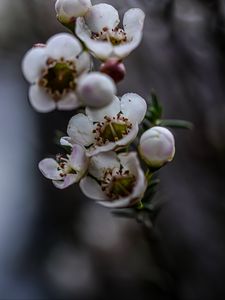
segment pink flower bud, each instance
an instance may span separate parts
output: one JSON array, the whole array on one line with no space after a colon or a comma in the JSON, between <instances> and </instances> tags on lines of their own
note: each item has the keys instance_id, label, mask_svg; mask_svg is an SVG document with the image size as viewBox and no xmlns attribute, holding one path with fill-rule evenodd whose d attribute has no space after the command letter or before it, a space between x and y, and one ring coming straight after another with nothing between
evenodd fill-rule
<instances>
[{"instance_id":1,"label":"pink flower bud","mask_svg":"<svg viewBox=\"0 0 225 300\"><path fill-rule=\"evenodd\" d=\"M124 65L121 61L116 58L109 58L106 62L101 65L100 70L103 74L104 73L108 75L117 83L123 80L126 74L126 70Z\"/></svg>"}]
</instances>

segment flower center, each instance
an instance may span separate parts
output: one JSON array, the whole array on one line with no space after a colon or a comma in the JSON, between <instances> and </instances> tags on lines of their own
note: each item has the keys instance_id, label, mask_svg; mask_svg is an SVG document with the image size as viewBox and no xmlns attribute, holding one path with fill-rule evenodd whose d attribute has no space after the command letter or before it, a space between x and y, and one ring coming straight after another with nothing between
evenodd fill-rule
<instances>
[{"instance_id":1,"label":"flower center","mask_svg":"<svg viewBox=\"0 0 225 300\"><path fill-rule=\"evenodd\" d=\"M75 81L76 77L76 68L74 62L70 61L66 61L62 58L63 59L57 60L48 59L47 63L48 67L45 69L39 82L40 86L44 87L46 91L56 102L58 101L69 92L75 89L76 85Z\"/></svg>"},{"instance_id":2,"label":"flower center","mask_svg":"<svg viewBox=\"0 0 225 300\"><path fill-rule=\"evenodd\" d=\"M130 174L129 170L124 171L122 170L118 170L115 175L112 175L112 172L108 171L105 175L104 179L101 184L101 187L103 191L107 194L107 196L113 200L117 199L121 197L126 197L130 195L131 194L136 181L135 175L131 174Z\"/></svg>"},{"instance_id":3,"label":"flower center","mask_svg":"<svg viewBox=\"0 0 225 300\"><path fill-rule=\"evenodd\" d=\"M132 123L130 123L128 119L124 117L120 112L116 117L111 118L106 116L104 118L104 122L98 123L97 123L96 127L93 131L95 134L96 145L100 146L107 143L108 142L115 142L121 139L126 135L129 133L132 128Z\"/></svg>"},{"instance_id":4,"label":"flower center","mask_svg":"<svg viewBox=\"0 0 225 300\"><path fill-rule=\"evenodd\" d=\"M69 159L68 155L67 158L64 157L60 154L56 156L56 160L58 164L58 166L57 170L60 171L60 175L62 178L66 176L68 174L74 174L78 173L69 165Z\"/></svg>"},{"instance_id":5,"label":"flower center","mask_svg":"<svg viewBox=\"0 0 225 300\"><path fill-rule=\"evenodd\" d=\"M104 27L100 33L92 33L92 39L96 40L107 41L111 43L113 45L118 45L123 44L127 42L127 37L126 33L123 29L116 27L115 29L111 29L111 30L106 27Z\"/></svg>"}]
</instances>

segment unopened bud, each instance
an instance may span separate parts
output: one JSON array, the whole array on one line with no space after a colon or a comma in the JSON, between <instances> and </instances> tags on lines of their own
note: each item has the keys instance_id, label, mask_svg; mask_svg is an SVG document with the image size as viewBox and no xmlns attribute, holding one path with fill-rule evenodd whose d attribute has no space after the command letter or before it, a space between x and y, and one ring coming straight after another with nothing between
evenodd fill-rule
<instances>
[{"instance_id":1,"label":"unopened bud","mask_svg":"<svg viewBox=\"0 0 225 300\"><path fill-rule=\"evenodd\" d=\"M139 152L144 161L151 167L156 168L160 168L165 164L173 159L175 152L175 143L173 134L167 129L163 127L156 126L149 129L141 136L139 148Z\"/></svg>"},{"instance_id":2,"label":"unopened bud","mask_svg":"<svg viewBox=\"0 0 225 300\"><path fill-rule=\"evenodd\" d=\"M107 75L103 74L99 72L91 72L91 73L83 75L79 81L77 90L80 98L83 102L85 106L93 107L96 108L100 108L105 106L109 104L114 99L116 92L116 88L115 84L111 78Z\"/></svg>"},{"instance_id":3,"label":"unopened bud","mask_svg":"<svg viewBox=\"0 0 225 300\"><path fill-rule=\"evenodd\" d=\"M100 71L108 75L117 83L123 80L126 74L126 69L124 65L121 61L116 58L110 58L100 66Z\"/></svg>"},{"instance_id":4,"label":"unopened bud","mask_svg":"<svg viewBox=\"0 0 225 300\"><path fill-rule=\"evenodd\" d=\"M65 25L75 21L74 20L78 17L81 17L85 15L86 14L88 10L92 5L90 0L57 0L55 4L55 9L57 14L57 18L61 23Z\"/></svg>"}]
</instances>

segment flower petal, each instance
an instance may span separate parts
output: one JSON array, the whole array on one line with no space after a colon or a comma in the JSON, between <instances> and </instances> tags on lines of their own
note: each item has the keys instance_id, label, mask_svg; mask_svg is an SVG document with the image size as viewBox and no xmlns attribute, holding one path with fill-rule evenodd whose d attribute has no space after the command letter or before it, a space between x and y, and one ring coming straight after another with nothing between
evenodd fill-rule
<instances>
[{"instance_id":1,"label":"flower petal","mask_svg":"<svg viewBox=\"0 0 225 300\"><path fill-rule=\"evenodd\" d=\"M138 124L136 123L134 123L132 128L128 134L126 135L121 139L115 142L116 146L119 147L117 146L123 147L129 145L136 137L138 133L139 129Z\"/></svg>"},{"instance_id":2,"label":"flower petal","mask_svg":"<svg viewBox=\"0 0 225 300\"><path fill-rule=\"evenodd\" d=\"M76 182L77 182L77 174L68 174L62 179L64 180L53 180L53 184L59 189L64 189L73 184Z\"/></svg>"},{"instance_id":3,"label":"flower petal","mask_svg":"<svg viewBox=\"0 0 225 300\"><path fill-rule=\"evenodd\" d=\"M60 145L68 147L68 146L71 147L72 147L73 143L74 144L71 138L67 136L63 137L61 137L60 141Z\"/></svg>"},{"instance_id":4,"label":"flower petal","mask_svg":"<svg viewBox=\"0 0 225 300\"><path fill-rule=\"evenodd\" d=\"M102 108L97 109L88 107L86 107L86 113L89 118L94 122L103 121L105 116L112 117L116 116L120 111L120 100L117 98L119 97L114 96L114 98L112 102L108 105Z\"/></svg>"},{"instance_id":5,"label":"flower petal","mask_svg":"<svg viewBox=\"0 0 225 300\"><path fill-rule=\"evenodd\" d=\"M126 93L121 99L121 110L122 112L130 121L139 123L140 124L144 118L145 115L147 110L147 106L146 102L142 97L137 94L133 93Z\"/></svg>"},{"instance_id":6,"label":"flower petal","mask_svg":"<svg viewBox=\"0 0 225 300\"><path fill-rule=\"evenodd\" d=\"M127 35L128 39L133 39L138 37L135 36L142 36L144 22L145 18L145 14L141 9L137 8L130 8L125 14L123 19L123 23L124 29Z\"/></svg>"},{"instance_id":7,"label":"flower petal","mask_svg":"<svg viewBox=\"0 0 225 300\"><path fill-rule=\"evenodd\" d=\"M80 75L81 73L88 72L92 67L92 63L91 56L86 52L82 52L77 58L75 63L76 67L77 74Z\"/></svg>"},{"instance_id":8,"label":"flower petal","mask_svg":"<svg viewBox=\"0 0 225 300\"><path fill-rule=\"evenodd\" d=\"M76 23L76 35L84 42L86 46L90 51L95 56L100 59L104 60L108 58L113 52L113 45L110 43L102 41L97 41L92 39L91 37L91 33L86 24L85 23L84 18L80 17L78 17Z\"/></svg>"},{"instance_id":9,"label":"flower petal","mask_svg":"<svg viewBox=\"0 0 225 300\"><path fill-rule=\"evenodd\" d=\"M112 150L116 148L116 146L115 142L108 142L107 144L100 146L95 145L91 146L88 150L87 148L87 156L90 157L98 154L103 152L107 152Z\"/></svg>"},{"instance_id":10,"label":"flower petal","mask_svg":"<svg viewBox=\"0 0 225 300\"><path fill-rule=\"evenodd\" d=\"M109 151L110 152L101 153L92 157L90 160L89 169L88 169L90 174L96 178L100 180L101 180L105 173L108 169L112 170L116 168L119 169L120 167L120 163L115 152Z\"/></svg>"},{"instance_id":11,"label":"flower petal","mask_svg":"<svg viewBox=\"0 0 225 300\"><path fill-rule=\"evenodd\" d=\"M100 186L97 182L97 181L92 178L88 176L84 178L80 181L80 187L85 196L92 199L100 201L101 200L106 200L107 198L107 197L102 190Z\"/></svg>"},{"instance_id":12,"label":"flower petal","mask_svg":"<svg viewBox=\"0 0 225 300\"><path fill-rule=\"evenodd\" d=\"M122 45L117 45L119 46L114 47L114 52L115 56L122 58L123 58L127 56L140 44L143 34L143 28L145 16L144 12L140 9L138 8L134 8L129 10L125 13L123 23L126 34L127 34L128 42Z\"/></svg>"},{"instance_id":13,"label":"flower petal","mask_svg":"<svg viewBox=\"0 0 225 300\"><path fill-rule=\"evenodd\" d=\"M48 57L52 58L53 59L59 59L63 58L67 60L75 60L77 55L82 51L82 47L78 39L67 33L60 33L51 37L47 42L47 46L46 50Z\"/></svg>"},{"instance_id":14,"label":"flower petal","mask_svg":"<svg viewBox=\"0 0 225 300\"><path fill-rule=\"evenodd\" d=\"M100 33L103 29L104 28L106 28L110 30L116 28L120 21L119 18L118 11L112 6L108 4L104 3L100 3L100 4L93 5L88 11L84 18L87 25L92 32L96 33Z\"/></svg>"},{"instance_id":15,"label":"flower petal","mask_svg":"<svg viewBox=\"0 0 225 300\"><path fill-rule=\"evenodd\" d=\"M79 100L74 92L70 92L70 93L66 95L66 96L56 103L58 109L61 110L72 110L77 108L81 106L82 104Z\"/></svg>"},{"instance_id":16,"label":"flower petal","mask_svg":"<svg viewBox=\"0 0 225 300\"><path fill-rule=\"evenodd\" d=\"M59 166L55 159L49 158L47 158L40 161L38 165L39 169L44 176L49 179L54 180L60 180L62 179L59 174L60 174L60 170L59 172L57 168Z\"/></svg>"},{"instance_id":17,"label":"flower petal","mask_svg":"<svg viewBox=\"0 0 225 300\"><path fill-rule=\"evenodd\" d=\"M31 83L35 83L40 77L43 69L46 67L46 62L47 58L46 53L46 48L44 47L37 47L30 49L25 55L22 62L22 71L27 81Z\"/></svg>"},{"instance_id":18,"label":"flower petal","mask_svg":"<svg viewBox=\"0 0 225 300\"><path fill-rule=\"evenodd\" d=\"M44 89L35 84L36 85L32 85L29 90L29 96L30 102L34 109L39 112L44 113L50 112L54 110L56 108L56 104L52 98L46 93Z\"/></svg>"},{"instance_id":19,"label":"flower petal","mask_svg":"<svg viewBox=\"0 0 225 300\"><path fill-rule=\"evenodd\" d=\"M84 146L88 146L94 143L94 135L92 131L93 131L93 125L89 118L83 114L79 113L70 119L67 130L68 135L71 137L74 142L80 144Z\"/></svg>"},{"instance_id":20,"label":"flower petal","mask_svg":"<svg viewBox=\"0 0 225 300\"><path fill-rule=\"evenodd\" d=\"M77 177L78 181L85 173L87 169L88 165L88 159L86 155L86 151L81 145L75 144L74 146L73 144L72 152L70 156L69 164L76 172L77 170L78 179Z\"/></svg>"}]
</instances>

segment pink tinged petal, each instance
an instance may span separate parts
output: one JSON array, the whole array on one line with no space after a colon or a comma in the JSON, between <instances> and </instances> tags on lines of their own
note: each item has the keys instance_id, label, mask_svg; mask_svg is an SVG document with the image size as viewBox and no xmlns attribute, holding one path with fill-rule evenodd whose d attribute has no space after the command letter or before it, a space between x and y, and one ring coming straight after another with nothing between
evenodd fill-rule
<instances>
[{"instance_id":1,"label":"pink tinged petal","mask_svg":"<svg viewBox=\"0 0 225 300\"><path fill-rule=\"evenodd\" d=\"M81 106L82 104L78 98L77 97L75 93L71 92L70 93L66 95L66 96L56 103L58 110L72 110L77 108Z\"/></svg>"},{"instance_id":2,"label":"pink tinged petal","mask_svg":"<svg viewBox=\"0 0 225 300\"><path fill-rule=\"evenodd\" d=\"M114 96L114 98L112 102L108 105L102 108L97 109L88 107L86 107L86 113L89 118L94 122L103 121L105 116L112 117L116 116L120 111L120 100L117 98L119 97Z\"/></svg>"},{"instance_id":3,"label":"pink tinged petal","mask_svg":"<svg viewBox=\"0 0 225 300\"><path fill-rule=\"evenodd\" d=\"M121 139L115 142L117 148L118 146L121 147L126 146L130 144L137 136L139 129L138 125L139 124L135 123L131 125L133 126L132 128L128 134L126 135Z\"/></svg>"},{"instance_id":4,"label":"pink tinged petal","mask_svg":"<svg viewBox=\"0 0 225 300\"><path fill-rule=\"evenodd\" d=\"M86 154L86 150L81 145L75 144L72 149L72 152L70 156L69 165L73 170L77 171L77 180L78 180L86 173L88 166L89 159L87 158Z\"/></svg>"},{"instance_id":5,"label":"pink tinged petal","mask_svg":"<svg viewBox=\"0 0 225 300\"><path fill-rule=\"evenodd\" d=\"M46 48L37 47L29 50L25 55L22 62L22 71L27 81L31 83L34 83L40 78L42 71L46 66L46 62L47 58L46 53Z\"/></svg>"},{"instance_id":6,"label":"pink tinged petal","mask_svg":"<svg viewBox=\"0 0 225 300\"><path fill-rule=\"evenodd\" d=\"M58 162L57 164L56 160L50 158L46 158L39 162L39 166L38 164L39 169L44 176L49 179L54 180L61 180L60 172L57 168L59 167Z\"/></svg>"},{"instance_id":7,"label":"pink tinged petal","mask_svg":"<svg viewBox=\"0 0 225 300\"><path fill-rule=\"evenodd\" d=\"M104 28L111 29L109 30L116 28L120 21L119 18L118 11L112 6L108 4L103 3L92 6L91 8L90 8L85 16L85 21L90 30L95 33L100 33L103 29Z\"/></svg>"},{"instance_id":8,"label":"pink tinged petal","mask_svg":"<svg viewBox=\"0 0 225 300\"><path fill-rule=\"evenodd\" d=\"M46 93L44 89L36 84L32 86L31 86L29 90L29 99L31 104L36 111L43 113L47 113L52 111L56 108L56 104L52 98Z\"/></svg>"},{"instance_id":9,"label":"pink tinged petal","mask_svg":"<svg viewBox=\"0 0 225 300\"><path fill-rule=\"evenodd\" d=\"M115 152L109 151L110 152L101 153L92 157L90 160L89 169L89 173L96 178L100 180L101 180L107 170L119 169L120 167L120 163Z\"/></svg>"},{"instance_id":10,"label":"pink tinged petal","mask_svg":"<svg viewBox=\"0 0 225 300\"><path fill-rule=\"evenodd\" d=\"M145 100L140 96L138 94L132 93L126 93L121 99L121 110L124 115L132 122L136 122L140 124L144 118L147 110L147 104Z\"/></svg>"},{"instance_id":11,"label":"pink tinged petal","mask_svg":"<svg viewBox=\"0 0 225 300\"><path fill-rule=\"evenodd\" d=\"M112 102L116 93L116 86L113 80L107 75L103 74L99 72L91 72L91 73L83 75L80 79L78 83L78 86L77 91L84 104L84 105L95 108L99 108L104 107Z\"/></svg>"},{"instance_id":12,"label":"pink tinged petal","mask_svg":"<svg viewBox=\"0 0 225 300\"><path fill-rule=\"evenodd\" d=\"M68 174L62 179L64 180L53 180L53 184L59 189L64 189L77 182L77 175L75 174Z\"/></svg>"},{"instance_id":13,"label":"pink tinged petal","mask_svg":"<svg viewBox=\"0 0 225 300\"><path fill-rule=\"evenodd\" d=\"M89 71L91 70L92 66L93 62L92 64L91 56L86 52L82 52L77 58L75 63L76 65L76 70L78 75Z\"/></svg>"},{"instance_id":14,"label":"pink tinged petal","mask_svg":"<svg viewBox=\"0 0 225 300\"><path fill-rule=\"evenodd\" d=\"M88 146L94 143L93 124L89 119L88 117L83 114L80 113L71 118L68 125L67 131L68 135L72 138L73 142L80 144L84 146Z\"/></svg>"},{"instance_id":15,"label":"pink tinged petal","mask_svg":"<svg viewBox=\"0 0 225 300\"><path fill-rule=\"evenodd\" d=\"M104 60L106 59L113 54L113 45L110 43L102 41L93 40L91 37L91 33L89 29L85 23L84 18L77 18L76 25L76 35L84 42L86 46L93 55L98 58Z\"/></svg>"},{"instance_id":16,"label":"pink tinged petal","mask_svg":"<svg viewBox=\"0 0 225 300\"><path fill-rule=\"evenodd\" d=\"M46 51L49 57L53 59L59 59L63 58L67 60L75 60L78 54L82 51L82 47L78 39L67 33L60 33L51 37L47 42L47 46Z\"/></svg>"},{"instance_id":17,"label":"pink tinged petal","mask_svg":"<svg viewBox=\"0 0 225 300\"><path fill-rule=\"evenodd\" d=\"M97 182L97 181L92 178L88 176L84 178L80 181L80 184L79 184L82 191L86 197L99 201L103 200L107 200L107 196L105 194L102 190L100 186Z\"/></svg>"}]
</instances>

